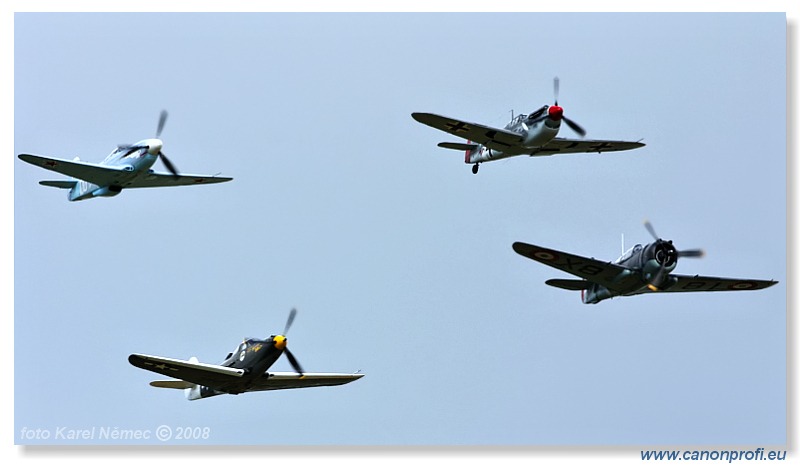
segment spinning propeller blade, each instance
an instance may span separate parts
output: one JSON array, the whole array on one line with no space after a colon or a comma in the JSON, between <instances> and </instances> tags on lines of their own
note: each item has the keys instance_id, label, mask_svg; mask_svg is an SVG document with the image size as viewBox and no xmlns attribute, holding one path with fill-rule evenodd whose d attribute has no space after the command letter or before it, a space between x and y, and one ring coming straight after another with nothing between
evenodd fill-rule
<instances>
[{"instance_id":1,"label":"spinning propeller blade","mask_svg":"<svg viewBox=\"0 0 800 467\"><path fill-rule=\"evenodd\" d=\"M291 309L290 313L287 319L283 333L284 337L286 335L294 320L297 312L295 308Z\"/></svg>"},{"instance_id":2,"label":"spinning propeller blade","mask_svg":"<svg viewBox=\"0 0 800 467\"><path fill-rule=\"evenodd\" d=\"M678 256L682 258L699 258L704 256L704 251L701 249L693 249L691 250L684 250L678 251Z\"/></svg>"},{"instance_id":3,"label":"spinning propeller blade","mask_svg":"<svg viewBox=\"0 0 800 467\"><path fill-rule=\"evenodd\" d=\"M648 289L649 288L654 291L658 291L660 289L654 284L659 284L662 282L663 278L666 268L663 264L659 269L659 270L653 278L648 285Z\"/></svg>"},{"instance_id":4,"label":"spinning propeller blade","mask_svg":"<svg viewBox=\"0 0 800 467\"><path fill-rule=\"evenodd\" d=\"M168 170L173 175L175 179L179 178L178 170L170 160L166 156L161 150L158 155L161 159L165 166ZM168 116L168 112L166 110L162 110L160 114L155 138L159 139L161 134L163 130Z\"/></svg>"},{"instance_id":5,"label":"spinning propeller blade","mask_svg":"<svg viewBox=\"0 0 800 467\"><path fill-rule=\"evenodd\" d=\"M157 127L156 138L160 138L161 133L164 127L168 114L166 110L162 110L160 114L158 125Z\"/></svg>"},{"instance_id":6,"label":"spinning propeller blade","mask_svg":"<svg viewBox=\"0 0 800 467\"><path fill-rule=\"evenodd\" d=\"M296 358L287 347L284 347L283 351L290 363L294 370L298 373L302 375L304 372L301 366ZM285 337L288 332L295 318L297 312L294 307L290 312L286 322L284 330L282 334Z\"/></svg>"},{"instance_id":7,"label":"spinning propeller blade","mask_svg":"<svg viewBox=\"0 0 800 467\"><path fill-rule=\"evenodd\" d=\"M159 155L166 168L173 174L174 178L179 178L179 175L177 170L175 167L166 156L163 152L159 151Z\"/></svg>"},{"instance_id":8,"label":"spinning propeller blade","mask_svg":"<svg viewBox=\"0 0 800 467\"><path fill-rule=\"evenodd\" d=\"M159 151L158 155L168 170L176 179L180 177L177 169L175 166L167 157L163 152ZM165 110L162 110L160 114L155 138L160 140L160 136L163 130L169 113ZM141 145L137 146L128 144L118 145L118 149L121 149L129 151L125 155L129 154L135 150L144 149L150 150L150 147Z\"/></svg>"},{"instance_id":9,"label":"spinning propeller blade","mask_svg":"<svg viewBox=\"0 0 800 467\"><path fill-rule=\"evenodd\" d=\"M542 115L538 112L546 110L547 106L544 108L531 115L528 120L532 123L546 118L551 115L555 115L554 119L559 119L564 121L568 127L578 134L579 136L584 137L586 134L586 130L574 121L563 115L563 110L558 105L558 97L560 89L560 81L558 77L554 77L553 83L554 101L553 109L546 115Z\"/></svg>"},{"instance_id":10,"label":"spinning propeller blade","mask_svg":"<svg viewBox=\"0 0 800 467\"><path fill-rule=\"evenodd\" d=\"M659 240L660 239L649 220L645 220L644 225L645 227L651 235L655 240Z\"/></svg>"},{"instance_id":11,"label":"spinning propeller blade","mask_svg":"<svg viewBox=\"0 0 800 467\"><path fill-rule=\"evenodd\" d=\"M554 77L554 81L553 85L554 89L554 105L558 106L558 97L560 85L560 81L558 77Z\"/></svg>"},{"instance_id":12,"label":"spinning propeller blade","mask_svg":"<svg viewBox=\"0 0 800 467\"><path fill-rule=\"evenodd\" d=\"M578 134L582 137L586 135L586 131L574 121L566 117L562 116L562 118L569 127Z\"/></svg>"},{"instance_id":13,"label":"spinning propeller blade","mask_svg":"<svg viewBox=\"0 0 800 467\"><path fill-rule=\"evenodd\" d=\"M704 256L704 251L700 249L680 250L682 251L675 250L672 245L672 241L666 241L661 239L656 232L652 224L647 220L645 220L644 225L647 230L658 244L668 245L668 247L673 253L677 255L677 258L699 258ZM655 291L659 290L656 284L660 284L663 280L666 272L667 262L667 257L660 264L659 269L648 285L648 288Z\"/></svg>"},{"instance_id":14,"label":"spinning propeller blade","mask_svg":"<svg viewBox=\"0 0 800 467\"><path fill-rule=\"evenodd\" d=\"M683 250L677 251L678 257L684 258L699 258L704 256L704 250L700 249L690 249L688 250ZM647 219L644 223L645 227L651 235L657 241L661 240L655 231L651 223Z\"/></svg>"},{"instance_id":15,"label":"spinning propeller blade","mask_svg":"<svg viewBox=\"0 0 800 467\"><path fill-rule=\"evenodd\" d=\"M283 350L285 354L290 363L296 372L302 375L304 372L302 368L297 360L288 348L287 348Z\"/></svg>"}]
</instances>

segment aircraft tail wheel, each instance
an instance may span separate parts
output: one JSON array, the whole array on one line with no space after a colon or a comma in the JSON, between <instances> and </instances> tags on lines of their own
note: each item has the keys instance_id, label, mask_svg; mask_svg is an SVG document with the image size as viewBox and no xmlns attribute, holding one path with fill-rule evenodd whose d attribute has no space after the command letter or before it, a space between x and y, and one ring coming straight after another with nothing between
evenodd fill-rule
<instances>
[{"instance_id":1,"label":"aircraft tail wheel","mask_svg":"<svg viewBox=\"0 0 800 467\"><path fill-rule=\"evenodd\" d=\"M479 164L475 163L472 168L472 173L474 174L478 174Z\"/></svg>"}]
</instances>

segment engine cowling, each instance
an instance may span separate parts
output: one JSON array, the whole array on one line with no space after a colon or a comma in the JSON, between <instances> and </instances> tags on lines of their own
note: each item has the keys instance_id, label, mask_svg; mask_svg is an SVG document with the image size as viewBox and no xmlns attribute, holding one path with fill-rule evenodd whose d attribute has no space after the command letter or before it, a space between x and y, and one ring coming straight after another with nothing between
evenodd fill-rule
<instances>
[{"instance_id":1,"label":"engine cowling","mask_svg":"<svg viewBox=\"0 0 800 467\"><path fill-rule=\"evenodd\" d=\"M673 245L671 241L659 241L656 245L654 253L654 258L662 267L674 269L678 258L678 251Z\"/></svg>"},{"instance_id":2,"label":"engine cowling","mask_svg":"<svg viewBox=\"0 0 800 467\"><path fill-rule=\"evenodd\" d=\"M644 263L642 267L644 281L653 286L662 288L668 285L669 273L676 268L678 257L678 251L673 245L671 241L659 240L648 246L644 256Z\"/></svg>"},{"instance_id":3,"label":"engine cowling","mask_svg":"<svg viewBox=\"0 0 800 467\"><path fill-rule=\"evenodd\" d=\"M553 139L557 134L559 130L558 122L560 122L563 112L562 108L557 106L545 106L534 114L538 115L534 118L529 118L522 122L522 127L525 132L523 136L522 146L529 148L537 148L545 145ZM543 115L546 109L547 117Z\"/></svg>"}]
</instances>

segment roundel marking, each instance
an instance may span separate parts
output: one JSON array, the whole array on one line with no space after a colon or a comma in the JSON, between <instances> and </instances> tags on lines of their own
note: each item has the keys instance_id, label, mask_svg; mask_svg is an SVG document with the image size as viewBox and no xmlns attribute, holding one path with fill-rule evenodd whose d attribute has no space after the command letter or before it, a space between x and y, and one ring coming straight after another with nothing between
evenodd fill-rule
<instances>
[{"instance_id":1,"label":"roundel marking","mask_svg":"<svg viewBox=\"0 0 800 467\"><path fill-rule=\"evenodd\" d=\"M240 352L239 359L241 361L243 361L245 357L246 353L245 349Z\"/></svg>"},{"instance_id":2,"label":"roundel marking","mask_svg":"<svg viewBox=\"0 0 800 467\"><path fill-rule=\"evenodd\" d=\"M743 282L738 282L733 284L729 286L729 289L736 290L745 290L754 288L758 285L756 283L747 281L741 281Z\"/></svg>"},{"instance_id":3,"label":"roundel marking","mask_svg":"<svg viewBox=\"0 0 800 467\"><path fill-rule=\"evenodd\" d=\"M548 251L547 251L540 250L533 253L533 256L537 259L544 261L554 261L558 259L558 256Z\"/></svg>"}]
</instances>

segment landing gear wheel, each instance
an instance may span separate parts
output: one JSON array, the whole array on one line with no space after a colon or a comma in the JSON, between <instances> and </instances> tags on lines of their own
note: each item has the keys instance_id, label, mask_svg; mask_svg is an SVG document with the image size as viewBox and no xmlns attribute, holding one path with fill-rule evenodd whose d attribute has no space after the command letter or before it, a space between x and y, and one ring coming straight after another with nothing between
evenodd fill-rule
<instances>
[{"instance_id":1,"label":"landing gear wheel","mask_svg":"<svg viewBox=\"0 0 800 467\"><path fill-rule=\"evenodd\" d=\"M477 174L479 169L479 164L477 163L475 164L474 164L472 168L472 172L473 174Z\"/></svg>"}]
</instances>

